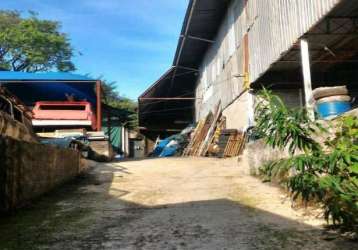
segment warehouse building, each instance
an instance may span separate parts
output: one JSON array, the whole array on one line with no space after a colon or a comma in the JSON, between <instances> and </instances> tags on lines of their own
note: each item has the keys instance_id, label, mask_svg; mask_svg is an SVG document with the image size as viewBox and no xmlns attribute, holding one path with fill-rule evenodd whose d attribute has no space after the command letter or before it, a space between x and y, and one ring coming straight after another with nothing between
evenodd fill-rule
<instances>
[{"instance_id":1,"label":"warehouse building","mask_svg":"<svg viewBox=\"0 0 358 250\"><path fill-rule=\"evenodd\" d=\"M160 134L164 131L179 130L191 122L202 119L220 103L223 114L227 119L227 127L244 130L253 125L255 97L256 91L264 86L273 90L290 106L312 106L312 89L322 86L347 85L352 97L357 96L358 90L357 78L358 54L358 2L347 0L282 0L276 1L254 0L191 0L185 17L172 68L167 72L139 98L139 110L140 124L144 133Z\"/></svg>"}]
</instances>

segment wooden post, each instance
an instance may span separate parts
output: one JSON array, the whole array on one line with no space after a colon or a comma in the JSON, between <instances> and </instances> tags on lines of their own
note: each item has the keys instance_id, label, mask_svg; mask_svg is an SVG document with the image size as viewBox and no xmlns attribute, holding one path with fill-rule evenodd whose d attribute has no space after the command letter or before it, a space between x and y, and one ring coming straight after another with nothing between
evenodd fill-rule
<instances>
[{"instance_id":1,"label":"wooden post","mask_svg":"<svg viewBox=\"0 0 358 250\"><path fill-rule=\"evenodd\" d=\"M248 111L247 109L248 115L247 128L254 126L255 122L255 113L254 100L254 96L253 91L249 90L247 94L248 95L247 97Z\"/></svg>"},{"instance_id":2,"label":"wooden post","mask_svg":"<svg viewBox=\"0 0 358 250\"><path fill-rule=\"evenodd\" d=\"M96 109L97 127L97 131L101 131L102 127L102 107L101 102L102 100L101 95L102 97L101 88L101 81L96 81L96 103L97 101Z\"/></svg>"},{"instance_id":3,"label":"wooden post","mask_svg":"<svg viewBox=\"0 0 358 250\"><path fill-rule=\"evenodd\" d=\"M304 84L305 96L306 106L308 113L308 115L313 121L315 118L314 114L313 101L312 89L311 72L310 66L309 49L307 40L301 39L300 43L301 51L301 59L303 76Z\"/></svg>"},{"instance_id":4,"label":"wooden post","mask_svg":"<svg viewBox=\"0 0 358 250\"><path fill-rule=\"evenodd\" d=\"M249 70L249 61L250 63L249 54L249 40L248 33L246 33L244 37L244 88L249 89L250 87Z\"/></svg>"}]
</instances>

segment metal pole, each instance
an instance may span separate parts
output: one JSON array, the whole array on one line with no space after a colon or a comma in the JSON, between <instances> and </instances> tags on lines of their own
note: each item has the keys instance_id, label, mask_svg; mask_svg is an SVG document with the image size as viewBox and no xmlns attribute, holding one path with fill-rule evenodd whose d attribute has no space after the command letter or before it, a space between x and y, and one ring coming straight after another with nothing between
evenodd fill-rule
<instances>
[{"instance_id":1,"label":"metal pole","mask_svg":"<svg viewBox=\"0 0 358 250\"><path fill-rule=\"evenodd\" d=\"M309 48L307 40L301 39L300 43L301 51L301 59L303 76L304 84L305 96L306 106L309 118L313 120L315 119L313 105L312 85L311 76L310 62L309 53Z\"/></svg>"},{"instance_id":2,"label":"metal pole","mask_svg":"<svg viewBox=\"0 0 358 250\"><path fill-rule=\"evenodd\" d=\"M101 131L102 127L102 116L101 97L101 81L96 81L96 102L97 102L96 106L97 126L97 131Z\"/></svg>"}]
</instances>

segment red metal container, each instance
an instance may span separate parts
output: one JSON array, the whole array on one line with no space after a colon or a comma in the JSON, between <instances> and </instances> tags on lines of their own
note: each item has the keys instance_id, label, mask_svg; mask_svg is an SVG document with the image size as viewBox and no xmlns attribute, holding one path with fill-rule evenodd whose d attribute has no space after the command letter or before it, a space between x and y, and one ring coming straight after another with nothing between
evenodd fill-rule
<instances>
[{"instance_id":1,"label":"red metal container","mask_svg":"<svg viewBox=\"0 0 358 250\"><path fill-rule=\"evenodd\" d=\"M92 110L91 103L84 101L76 101L52 102L45 101L47 102L36 102L33 112L34 116L32 122L34 127L60 127L83 128L91 128L92 130L96 130L96 118Z\"/></svg>"}]
</instances>

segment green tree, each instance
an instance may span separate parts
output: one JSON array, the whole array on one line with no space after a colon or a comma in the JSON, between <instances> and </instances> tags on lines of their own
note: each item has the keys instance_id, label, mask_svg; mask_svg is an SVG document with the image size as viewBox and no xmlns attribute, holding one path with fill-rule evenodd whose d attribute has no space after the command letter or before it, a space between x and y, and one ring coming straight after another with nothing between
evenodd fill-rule
<instances>
[{"instance_id":1,"label":"green tree","mask_svg":"<svg viewBox=\"0 0 358 250\"><path fill-rule=\"evenodd\" d=\"M116 82L109 82L105 80L102 79L102 86L104 94L104 103L114 108L116 108L123 111L123 114L122 121L128 128L133 129L137 128L138 127L137 102L134 101L126 97L121 96L116 89Z\"/></svg>"},{"instance_id":2,"label":"green tree","mask_svg":"<svg viewBox=\"0 0 358 250\"><path fill-rule=\"evenodd\" d=\"M20 13L16 11L0 11L0 68L4 70L32 72L47 71L54 69L65 72L75 70L75 67L71 60L73 52L69 39L66 34L60 32L61 27L59 22L46 20L40 20L35 13L31 12L28 18L21 17Z\"/></svg>"}]
</instances>

